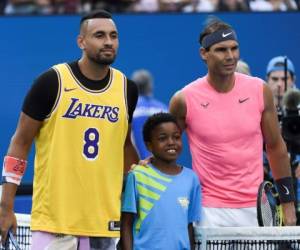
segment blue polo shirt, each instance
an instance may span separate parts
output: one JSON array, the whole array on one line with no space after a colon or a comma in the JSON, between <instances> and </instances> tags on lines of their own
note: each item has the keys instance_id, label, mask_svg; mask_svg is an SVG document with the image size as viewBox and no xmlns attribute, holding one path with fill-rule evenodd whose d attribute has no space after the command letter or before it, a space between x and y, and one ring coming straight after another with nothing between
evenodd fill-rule
<instances>
[{"instance_id":1,"label":"blue polo shirt","mask_svg":"<svg viewBox=\"0 0 300 250\"><path fill-rule=\"evenodd\" d=\"M133 245L135 250L153 250L157 249L162 250L166 249L171 250L181 250L190 249L190 245L188 231L188 224L200 220L200 187L198 178L194 172L190 169L183 167L181 172L175 176L171 175L167 175L161 172L153 166L147 167L141 166L137 166L134 170L129 173L127 177L125 190L123 197L122 211L136 214L133 227Z\"/></svg>"}]
</instances>

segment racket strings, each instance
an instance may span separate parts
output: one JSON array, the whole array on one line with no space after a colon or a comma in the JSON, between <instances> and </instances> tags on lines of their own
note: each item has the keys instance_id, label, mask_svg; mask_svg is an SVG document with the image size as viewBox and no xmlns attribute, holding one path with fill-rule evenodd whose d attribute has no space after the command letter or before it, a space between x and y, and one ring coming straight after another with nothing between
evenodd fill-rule
<instances>
[{"instance_id":1,"label":"racket strings","mask_svg":"<svg viewBox=\"0 0 300 250\"><path fill-rule=\"evenodd\" d=\"M264 191L261 198L261 209L263 224L266 226L273 226L274 222L274 214L275 214L274 210L274 206L270 203L270 199L269 199L267 194Z\"/></svg>"},{"instance_id":2,"label":"racket strings","mask_svg":"<svg viewBox=\"0 0 300 250\"><path fill-rule=\"evenodd\" d=\"M282 216L281 207L277 190L271 182L264 182L260 185L259 189L258 202L258 221L260 226L281 226L282 224Z\"/></svg>"}]
</instances>

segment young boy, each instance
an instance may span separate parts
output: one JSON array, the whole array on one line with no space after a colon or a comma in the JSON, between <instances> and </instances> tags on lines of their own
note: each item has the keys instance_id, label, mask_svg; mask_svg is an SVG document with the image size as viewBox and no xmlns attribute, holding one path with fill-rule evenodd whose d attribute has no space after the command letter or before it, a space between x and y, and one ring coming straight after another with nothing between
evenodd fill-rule
<instances>
[{"instance_id":1,"label":"young boy","mask_svg":"<svg viewBox=\"0 0 300 250\"><path fill-rule=\"evenodd\" d=\"M176 160L181 152L182 146L181 132L175 118L171 114L165 113L157 113L148 118L143 128L143 138L148 149L153 155L150 166L141 166L137 165L128 175L123 199L121 227L121 236L122 250L138 250L142 249L177 250L194 249L194 239L192 222L199 221L200 209L200 190L198 178L190 169L182 167L176 164Z\"/></svg>"}]
</instances>

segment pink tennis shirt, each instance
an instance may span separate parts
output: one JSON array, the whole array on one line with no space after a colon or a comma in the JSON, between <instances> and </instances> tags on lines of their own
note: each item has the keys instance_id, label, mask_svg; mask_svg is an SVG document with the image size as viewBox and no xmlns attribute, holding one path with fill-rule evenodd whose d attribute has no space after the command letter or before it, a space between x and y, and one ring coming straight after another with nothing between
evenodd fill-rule
<instances>
[{"instance_id":1,"label":"pink tennis shirt","mask_svg":"<svg viewBox=\"0 0 300 250\"><path fill-rule=\"evenodd\" d=\"M263 179L263 165L262 161L263 139L261 129L261 118L264 107L263 94L263 82L261 79L248 76L243 74L235 73L235 81L233 89L226 93L218 93L207 81L207 77L199 78L182 89L185 99L187 109L186 118L187 129L186 130L192 157L192 167L199 177L202 185L202 205L205 207L239 208L256 206L256 200L258 188Z\"/></svg>"}]
</instances>

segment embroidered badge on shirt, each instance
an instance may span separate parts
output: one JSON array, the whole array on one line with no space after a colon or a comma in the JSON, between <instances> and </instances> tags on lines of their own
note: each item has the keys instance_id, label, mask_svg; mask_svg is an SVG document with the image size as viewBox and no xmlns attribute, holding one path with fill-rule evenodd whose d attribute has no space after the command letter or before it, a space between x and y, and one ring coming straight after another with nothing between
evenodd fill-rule
<instances>
[{"instance_id":1,"label":"embroidered badge on shirt","mask_svg":"<svg viewBox=\"0 0 300 250\"><path fill-rule=\"evenodd\" d=\"M180 204L182 208L187 209L189 205L190 202L188 198L186 197L178 197L178 199L177 199L179 204Z\"/></svg>"}]
</instances>

